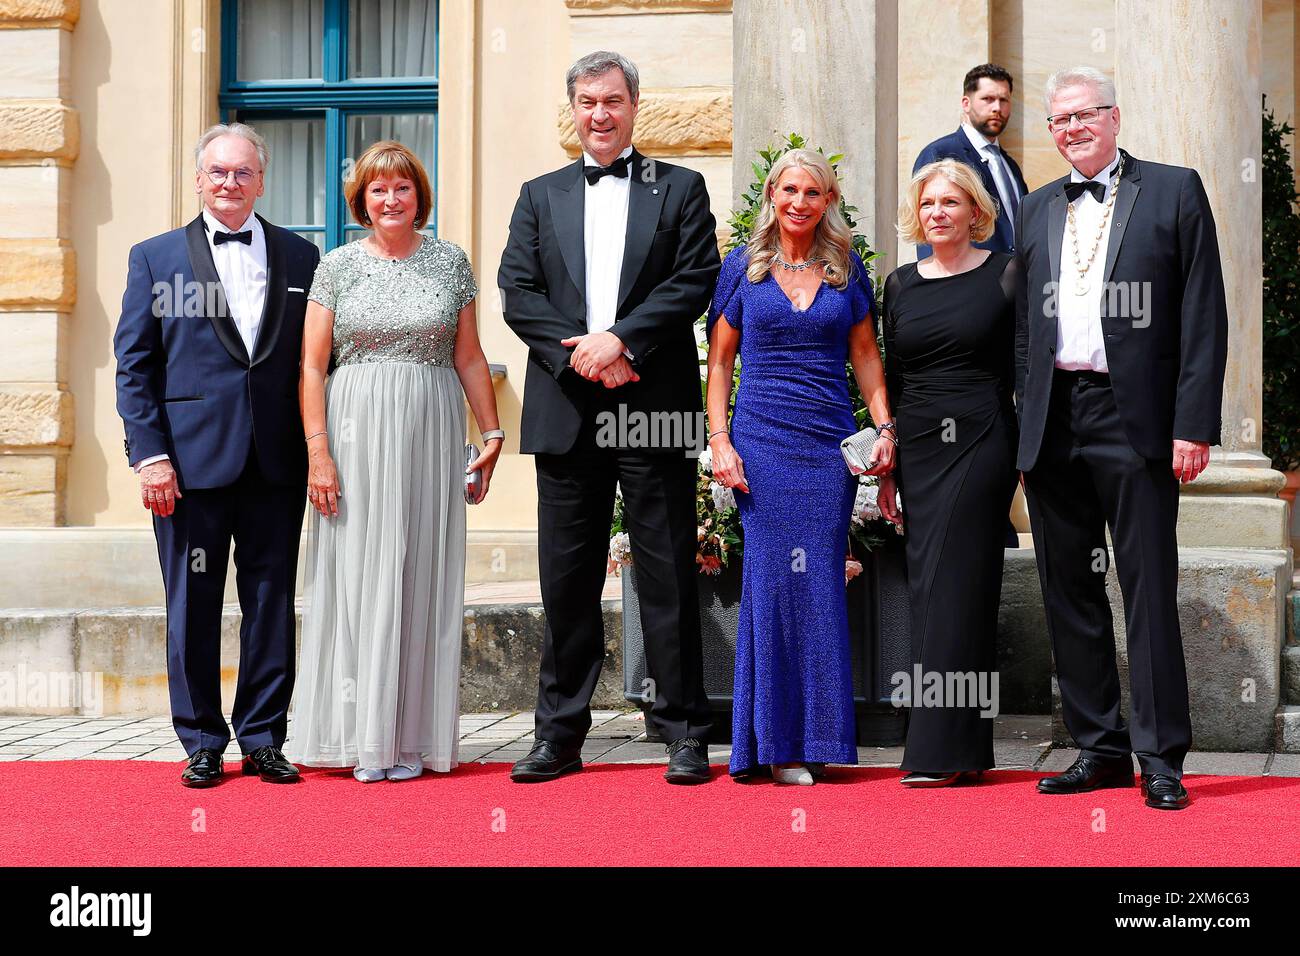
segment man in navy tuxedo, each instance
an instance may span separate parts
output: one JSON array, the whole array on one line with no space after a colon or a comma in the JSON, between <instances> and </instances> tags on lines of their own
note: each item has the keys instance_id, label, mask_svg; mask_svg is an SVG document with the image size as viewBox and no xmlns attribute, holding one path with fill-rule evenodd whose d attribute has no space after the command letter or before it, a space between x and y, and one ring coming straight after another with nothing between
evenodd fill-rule
<instances>
[{"instance_id":1,"label":"man in navy tuxedo","mask_svg":"<svg viewBox=\"0 0 1300 956\"><path fill-rule=\"evenodd\" d=\"M974 243L979 247L1001 252L1012 252L1016 246L1014 226L1020 200L1028 191L1019 166L998 144L998 137L1005 129L1011 114L1012 77L1005 69L993 64L984 64L971 69L965 77L961 105L963 120L958 130L931 143L922 150L914 166L914 173L926 164L945 158L956 159L976 169L990 194L998 201L999 213L994 234L987 241ZM931 246L918 245L917 260L931 256Z\"/></svg>"},{"instance_id":2,"label":"man in navy tuxedo","mask_svg":"<svg viewBox=\"0 0 1300 956\"><path fill-rule=\"evenodd\" d=\"M239 675L231 720L244 757L243 772L270 782L296 782L299 772L281 754L294 678L296 562L305 504L306 460L297 392L306 297L320 253L314 244L253 214L270 156L264 141L250 126L234 124L209 128L196 145L196 188L205 208L190 224L132 247L121 315L115 335L117 407L125 426L127 460L139 475L143 506L152 513L166 593L168 676L174 727L189 757L181 783L199 788L221 782L223 752L231 737L221 707L220 635L227 563L233 538L241 616Z\"/></svg>"}]
</instances>

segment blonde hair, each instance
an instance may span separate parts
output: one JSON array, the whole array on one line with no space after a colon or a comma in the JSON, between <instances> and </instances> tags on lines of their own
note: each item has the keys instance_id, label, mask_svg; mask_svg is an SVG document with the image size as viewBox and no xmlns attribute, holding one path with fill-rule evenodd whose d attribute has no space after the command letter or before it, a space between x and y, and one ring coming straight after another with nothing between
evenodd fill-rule
<instances>
[{"instance_id":1,"label":"blonde hair","mask_svg":"<svg viewBox=\"0 0 1300 956\"><path fill-rule=\"evenodd\" d=\"M971 240L977 242L988 240L996 229L998 206L984 185L978 173L967 164L953 159L943 159L923 166L913 176L900 203L897 230L900 240L914 244L923 244L927 241L920 220L919 209L920 197L927 183L936 176L940 176L968 194L979 214L971 229Z\"/></svg>"},{"instance_id":2,"label":"blonde hair","mask_svg":"<svg viewBox=\"0 0 1300 956\"><path fill-rule=\"evenodd\" d=\"M771 195L785 171L792 167L804 168L816 179L828 201L824 214L816 227L813 243L808 254L808 260L822 260L825 281L837 289L844 289L850 279L852 242L852 234L839 209L841 195L837 176L830 164L821 154L805 149L793 149L782 155L774 164L763 184L762 201L747 248L748 258L747 276L750 282L757 283L769 272L773 259L780 251L780 229Z\"/></svg>"},{"instance_id":3,"label":"blonde hair","mask_svg":"<svg viewBox=\"0 0 1300 956\"><path fill-rule=\"evenodd\" d=\"M432 211L433 195L428 176L419 160L409 148L395 141L379 141L370 146L357 160L344 184L345 199L355 221L369 228L372 224L366 210L365 189L373 180L383 177L395 177L409 180L415 185L417 206L413 227L416 232L424 228Z\"/></svg>"}]
</instances>

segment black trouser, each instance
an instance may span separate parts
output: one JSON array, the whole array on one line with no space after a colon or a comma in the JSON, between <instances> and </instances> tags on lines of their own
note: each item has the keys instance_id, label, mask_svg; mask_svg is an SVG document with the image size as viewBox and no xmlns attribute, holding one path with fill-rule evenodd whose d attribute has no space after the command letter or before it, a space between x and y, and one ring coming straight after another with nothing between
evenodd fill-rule
<instances>
[{"instance_id":1,"label":"black trouser","mask_svg":"<svg viewBox=\"0 0 1300 956\"><path fill-rule=\"evenodd\" d=\"M651 717L664 739L707 738L712 718L704 687L695 556L697 545L695 502L697 462L680 451L603 449L596 443L595 413L590 414L572 451L562 455L537 454L540 586L546 619L534 737L568 746L581 745L591 725L590 703L606 652L601 602L606 574L615 486L621 487L638 591L648 673L653 683Z\"/></svg>"},{"instance_id":2,"label":"black trouser","mask_svg":"<svg viewBox=\"0 0 1300 956\"><path fill-rule=\"evenodd\" d=\"M1143 773L1164 772L1181 778L1183 759L1192 744L1188 692L1177 605L1177 519L1179 488L1172 471L1172 439L1169 459L1149 460L1135 453L1125 436L1107 375L1056 370L1038 462L1025 475L1028 506L1065 724L1084 754L1105 759L1124 758L1136 752ZM1123 718L1111 611L1105 588L1106 526L1110 528L1117 574L1124 602L1129 668L1131 720L1127 728Z\"/></svg>"},{"instance_id":3,"label":"black trouser","mask_svg":"<svg viewBox=\"0 0 1300 956\"><path fill-rule=\"evenodd\" d=\"M231 737L221 707L221 627L227 565L233 538L237 589L242 612L239 668L232 717L236 737L245 755L264 745L283 746L295 672L295 622L294 599L297 557L306 496L305 483L288 487L267 482L257 466L256 455L250 452L244 471L233 485L211 489L185 489L170 517L153 517L167 600L167 645L169 689L174 727L188 755L202 749L224 751Z\"/></svg>"}]
</instances>

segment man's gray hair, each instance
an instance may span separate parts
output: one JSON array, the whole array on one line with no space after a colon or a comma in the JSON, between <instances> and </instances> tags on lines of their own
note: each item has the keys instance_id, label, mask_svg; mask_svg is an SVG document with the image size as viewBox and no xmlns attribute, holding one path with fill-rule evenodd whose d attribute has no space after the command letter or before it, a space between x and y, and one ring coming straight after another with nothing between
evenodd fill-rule
<instances>
[{"instance_id":1,"label":"man's gray hair","mask_svg":"<svg viewBox=\"0 0 1300 956\"><path fill-rule=\"evenodd\" d=\"M573 104L576 93L576 84L579 78L588 78L600 76L613 69L620 69L624 77L631 101L636 102L639 96L639 74L635 65L623 55L608 51L596 51L580 58L568 70L566 76L566 85L569 102Z\"/></svg>"},{"instance_id":2,"label":"man's gray hair","mask_svg":"<svg viewBox=\"0 0 1300 956\"><path fill-rule=\"evenodd\" d=\"M1045 89L1045 110L1050 116L1052 109L1052 103L1059 91L1065 88L1082 85L1087 85L1095 88L1102 102L1094 105L1117 105L1117 95L1114 83L1106 74L1094 68L1085 66L1079 66L1056 71L1048 78Z\"/></svg>"},{"instance_id":3,"label":"man's gray hair","mask_svg":"<svg viewBox=\"0 0 1300 956\"><path fill-rule=\"evenodd\" d=\"M236 122L228 124L217 124L210 127L201 135L195 147L194 154L196 169L201 167L202 155L207 146L215 139L225 135L239 136L247 140L255 147L262 170L265 171L269 165L270 157L269 149L263 137L252 127L246 124Z\"/></svg>"}]
</instances>

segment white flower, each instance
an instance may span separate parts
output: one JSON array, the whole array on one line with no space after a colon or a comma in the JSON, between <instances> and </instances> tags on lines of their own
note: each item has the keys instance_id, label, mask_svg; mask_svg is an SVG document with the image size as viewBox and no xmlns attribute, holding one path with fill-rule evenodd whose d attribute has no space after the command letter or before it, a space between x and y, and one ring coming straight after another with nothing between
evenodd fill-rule
<instances>
[{"instance_id":1,"label":"white flower","mask_svg":"<svg viewBox=\"0 0 1300 956\"><path fill-rule=\"evenodd\" d=\"M715 481L711 481L709 487L713 500L715 509L719 512L724 512L736 507L733 490Z\"/></svg>"},{"instance_id":2,"label":"white flower","mask_svg":"<svg viewBox=\"0 0 1300 956\"><path fill-rule=\"evenodd\" d=\"M865 479L860 480L853 508L853 522L860 524L882 517L878 504L879 489L877 484L873 481L869 482Z\"/></svg>"},{"instance_id":3,"label":"white flower","mask_svg":"<svg viewBox=\"0 0 1300 956\"><path fill-rule=\"evenodd\" d=\"M711 462L711 447L707 446L698 457L699 468L712 475Z\"/></svg>"},{"instance_id":4,"label":"white flower","mask_svg":"<svg viewBox=\"0 0 1300 956\"><path fill-rule=\"evenodd\" d=\"M858 575L862 573L863 567L861 563L855 559L848 558L845 564L845 578L846 584Z\"/></svg>"},{"instance_id":5,"label":"white flower","mask_svg":"<svg viewBox=\"0 0 1300 956\"><path fill-rule=\"evenodd\" d=\"M609 557L611 562L617 565L624 566L630 565L631 561L630 541L629 536L626 532L621 532L611 536L609 548Z\"/></svg>"}]
</instances>

